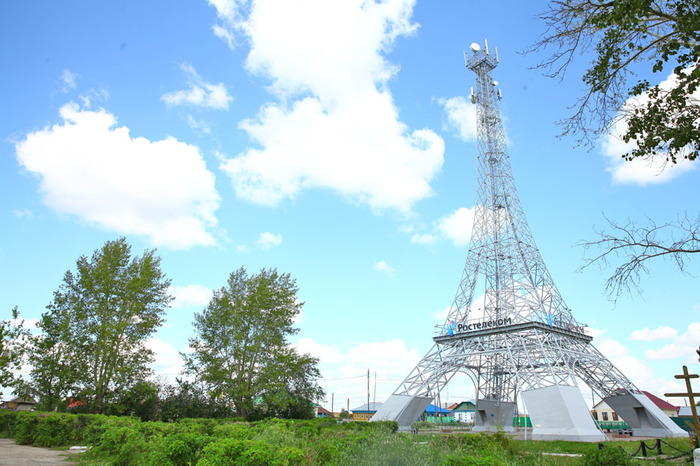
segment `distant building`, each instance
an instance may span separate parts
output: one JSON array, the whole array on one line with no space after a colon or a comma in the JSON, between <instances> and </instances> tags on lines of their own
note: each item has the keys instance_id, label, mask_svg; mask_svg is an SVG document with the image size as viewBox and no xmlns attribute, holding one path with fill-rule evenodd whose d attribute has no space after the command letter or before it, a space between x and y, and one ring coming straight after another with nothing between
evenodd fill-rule
<instances>
[{"instance_id":1,"label":"distant building","mask_svg":"<svg viewBox=\"0 0 700 466\"><path fill-rule=\"evenodd\" d=\"M321 418L330 418L334 417L332 413L326 409L319 405L315 405L316 415L316 417Z\"/></svg>"},{"instance_id":2,"label":"distant building","mask_svg":"<svg viewBox=\"0 0 700 466\"><path fill-rule=\"evenodd\" d=\"M679 406L675 406L656 396L648 392L644 391L643 392L646 396L669 417L678 417Z\"/></svg>"},{"instance_id":3,"label":"distant building","mask_svg":"<svg viewBox=\"0 0 700 466\"><path fill-rule=\"evenodd\" d=\"M450 409L452 409L455 421L458 422L468 424L473 424L475 419L475 411L476 409L475 400L471 400L469 401L464 401L455 405Z\"/></svg>"},{"instance_id":4,"label":"distant building","mask_svg":"<svg viewBox=\"0 0 700 466\"><path fill-rule=\"evenodd\" d=\"M627 423L608 405L603 400L595 405L591 411L592 416L600 428L606 430L625 429L629 429ZM671 418L677 417L679 408L648 392L644 391L642 392L664 413Z\"/></svg>"},{"instance_id":5,"label":"distant building","mask_svg":"<svg viewBox=\"0 0 700 466\"><path fill-rule=\"evenodd\" d=\"M429 422L454 422L454 418L451 411L447 409L437 407L433 404L429 404L421 417L421 420Z\"/></svg>"},{"instance_id":6,"label":"distant building","mask_svg":"<svg viewBox=\"0 0 700 466\"><path fill-rule=\"evenodd\" d=\"M32 411L36 405L36 401L30 398L20 397L0 404L0 409L5 409L17 411Z\"/></svg>"},{"instance_id":7,"label":"distant building","mask_svg":"<svg viewBox=\"0 0 700 466\"><path fill-rule=\"evenodd\" d=\"M377 409L384 404L381 402L372 402L368 404L364 404L357 408L351 410L352 416L352 420L357 421L369 421L374 414L376 413Z\"/></svg>"}]
</instances>

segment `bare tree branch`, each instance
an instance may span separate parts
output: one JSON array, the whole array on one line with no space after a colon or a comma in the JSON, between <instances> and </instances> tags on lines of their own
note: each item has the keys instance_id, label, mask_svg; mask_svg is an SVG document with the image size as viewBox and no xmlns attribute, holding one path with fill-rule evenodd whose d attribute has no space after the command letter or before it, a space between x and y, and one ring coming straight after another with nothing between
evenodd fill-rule
<instances>
[{"instance_id":1,"label":"bare tree branch","mask_svg":"<svg viewBox=\"0 0 700 466\"><path fill-rule=\"evenodd\" d=\"M596 265L602 270L618 259L623 263L616 265L613 275L606 281L606 293L615 300L624 292L638 290L642 276L649 274L649 261L660 258L670 261L679 271L687 273L687 265L691 254L700 253L700 215L693 220L686 215L673 222L658 224L649 218L647 226L638 226L635 221L629 220L624 224L618 223L606 217L607 227L593 228L600 238L592 241L581 241L577 245L583 247L586 253L594 251L592 255L586 258L581 270Z\"/></svg>"}]
</instances>

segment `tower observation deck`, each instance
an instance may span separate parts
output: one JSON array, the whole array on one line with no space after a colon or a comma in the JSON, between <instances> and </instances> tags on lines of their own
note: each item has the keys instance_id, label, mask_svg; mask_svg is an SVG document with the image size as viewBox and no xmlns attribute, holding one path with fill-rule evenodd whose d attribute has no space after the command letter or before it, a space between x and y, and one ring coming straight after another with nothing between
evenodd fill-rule
<instances>
[{"instance_id":1,"label":"tower observation deck","mask_svg":"<svg viewBox=\"0 0 700 466\"><path fill-rule=\"evenodd\" d=\"M677 426L604 356L600 353L564 301L545 265L525 217L515 185L498 103L502 93L490 74L498 65L498 53L491 54L486 43L484 48L474 42L465 54L466 67L476 74L476 82L470 98L477 107L478 161L477 176L477 201L471 239L463 273L450 312L434 337L433 346L374 416L372 420L395 420L403 430L408 428L458 372L466 373L474 382L476 393L475 431L511 430L517 396L522 396L533 425L533 439L556 439L600 441L606 437L596 426L578 388L580 381L587 385L622 417L638 436L686 436L685 432Z\"/></svg>"}]
</instances>

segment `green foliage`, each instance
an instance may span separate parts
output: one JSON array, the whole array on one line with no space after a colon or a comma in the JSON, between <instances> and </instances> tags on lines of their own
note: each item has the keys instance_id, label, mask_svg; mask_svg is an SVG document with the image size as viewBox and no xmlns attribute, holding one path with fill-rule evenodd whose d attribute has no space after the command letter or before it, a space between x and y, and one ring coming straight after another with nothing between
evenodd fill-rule
<instances>
[{"instance_id":1,"label":"green foliage","mask_svg":"<svg viewBox=\"0 0 700 466\"><path fill-rule=\"evenodd\" d=\"M12 320L0 320L0 387L15 387L14 391L15 395L24 395L22 387L22 379L17 377L16 374L22 367L25 362L25 356L32 340L32 336L24 326L24 320L20 318L18 308L14 307L12 311ZM0 398L4 394L0 392Z\"/></svg>"},{"instance_id":2,"label":"green foliage","mask_svg":"<svg viewBox=\"0 0 700 466\"><path fill-rule=\"evenodd\" d=\"M153 421L158 419L160 414L159 411L160 406L159 389L155 382L139 381L127 390L118 400L120 414L137 416L143 421Z\"/></svg>"},{"instance_id":3,"label":"green foliage","mask_svg":"<svg viewBox=\"0 0 700 466\"><path fill-rule=\"evenodd\" d=\"M218 402L211 394L206 392L204 388L201 384L177 379L177 386L170 386L165 388L161 402L160 413L160 420L170 422L186 418L231 418L234 414L233 409L228 405Z\"/></svg>"},{"instance_id":4,"label":"green foliage","mask_svg":"<svg viewBox=\"0 0 700 466\"><path fill-rule=\"evenodd\" d=\"M501 461L490 456L481 457L477 457L457 455L448 455L445 460L444 465L449 466L502 466L506 464Z\"/></svg>"},{"instance_id":5,"label":"green foliage","mask_svg":"<svg viewBox=\"0 0 700 466\"><path fill-rule=\"evenodd\" d=\"M616 447L610 446L584 454L582 458L584 466L624 466L631 465L632 462L627 453L620 448Z\"/></svg>"},{"instance_id":6,"label":"green foliage","mask_svg":"<svg viewBox=\"0 0 700 466\"><path fill-rule=\"evenodd\" d=\"M253 423L214 419L184 419L173 423L143 422L134 417L37 413L0 411L0 434L14 437L18 443L46 446L86 445L93 447L81 457L89 464L155 465L159 466L188 465L296 465L307 464L358 465L472 465L476 466L511 465L543 465L578 463L574 458L569 461L538 454L542 451L584 453L585 464L600 465L630 464L622 451L612 441L599 453L592 444L572 442L527 442L511 440L502 433L461 434L432 436L394 433L392 423L339 423L320 420L292 420L270 419Z\"/></svg>"},{"instance_id":7,"label":"green foliage","mask_svg":"<svg viewBox=\"0 0 700 466\"><path fill-rule=\"evenodd\" d=\"M322 396L323 392L316 382L319 375L316 358L298 354L288 343L287 338L299 331L291 326L304 304L298 301L296 282L287 274L280 274L274 269L262 269L259 274L249 275L243 267L229 275L226 286L216 291L207 307L199 314L195 314L194 326L196 338L190 340L192 354L183 354L188 371L206 386L212 397L227 406L235 406L237 415L249 420L271 417L311 417L312 401Z\"/></svg>"},{"instance_id":8,"label":"green foliage","mask_svg":"<svg viewBox=\"0 0 700 466\"><path fill-rule=\"evenodd\" d=\"M203 451L201 460L197 464L201 466L221 466L234 464L249 465L296 464L299 463L282 463L282 457L287 457L293 460L299 456L295 449L283 449L278 452L274 445L259 441L232 439L223 439L206 446Z\"/></svg>"},{"instance_id":9,"label":"green foliage","mask_svg":"<svg viewBox=\"0 0 700 466\"><path fill-rule=\"evenodd\" d=\"M697 66L700 55L700 3L696 0L618 0L611 2L579 0L555 0L550 3L550 10L540 15L549 28L532 50L553 46L557 51L540 65L556 75L562 75L576 55L588 51L595 52L592 64L583 77L587 92L580 98L574 114L565 124L565 133L580 133L586 142L590 142L589 135L597 136L606 131L621 117L627 120L627 130L623 137L626 142L635 141L637 147L623 157L628 160L640 157L661 156L674 163L680 158L696 159L700 148L700 128L697 123L700 111L696 93L700 84L700 70ZM670 68L672 78L667 86L652 85L645 79L641 78L629 85L627 80L633 76L664 72L668 73ZM631 97L647 96L632 106L626 102Z\"/></svg>"},{"instance_id":10,"label":"green foliage","mask_svg":"<svg viewBox=\"0 0 700 466\"><path fill-rule=\"evenodd\" d=\"M154 355L143 343L163 322L162 314L172 298L168 294L169 282L160 269L160 260L153 251L147 251L140 257L131 258L131 248L123 237L115 241L109 241L89 259L83 256L78 259L75 273L68 270L39 324L42 333L32 351L32 387L39 397L42 409L51 410L62 406L61 402L71 395L80 400L87 411L96 413L109 412L108 405L118 402L117 395L133 388L149 374L148 364Z\"/></svg>"},{"instance_id":11,"label":"green foliage","mask_svg":"<svg viewBox=\"0 0 700 466\"><path fill-rule=\"evenodd\" d=\"M179 432L153 440L154 448L149 448L149 455L152 463L162 465L184 466L197 464L204 448L216 439L209 436L196 433Z\"/></svg>"}]
</instances>

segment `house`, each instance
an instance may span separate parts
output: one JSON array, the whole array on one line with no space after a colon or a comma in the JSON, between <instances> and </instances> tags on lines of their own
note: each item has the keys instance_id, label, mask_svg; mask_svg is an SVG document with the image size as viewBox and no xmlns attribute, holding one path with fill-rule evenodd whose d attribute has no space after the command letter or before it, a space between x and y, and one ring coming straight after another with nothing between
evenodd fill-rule
<instances>
[{"instance_id":1,"label":"house","mask_svg":"<svg viewBox=\"0 0 700 466\"><path fill-rule=\"evenodd\" d=\"M5 409L17 411L32 411L37 402L31 398L19 397L12 400L0 404L0 409Z\"/></svg>"},{"instance_id":2,"label":"house","mask_svg":"<svg viewBox=\"0 0 700 466\"><path fill-rule=\"evenodd\" d=\"M476 411L475 399L470 401L464 401L460 403L454 405L450 408L453 412L454 418L456 422L464 423L469 424L473 424L475 419L475 409Z\"/></svg>"},{"instance_id":3,"label":"house","mask_svg":"<svg viewBox=\"0 0 700 466\"><path fill-rule=\"evenodd\" d=\"M374 414L376 413L377 409L384 404L381 402L372 402L368 404L364 404L357 408L351 410L352 414L352 421L369 421Z\"/></svg>"},{"instance_id":4,"label":"house","mask_svg":"<svg viewBox=\"0 0 700 466\"><path fill-rule=\"evenodd\" d=\"M678 426L685 430L689 432L693 432L693 426L694 422L692 412L692 408L689 406L680 406L678 412L678 416L671 418ZM696 406L696 412L700 417L700 406Z\"/></svg>"},{"instance_id":5,"label":"house","mask_svg":"<svg viewBox=\"0 0 700 466\"><path fill-rule=\"evenodd\" d=\"M319 418L332 418L334 417L332 413L326 409L319 405L315 405L316 417Z\"/></svg>"},{"instance_id":6,"label":"house","mask_svg":"<svg viewBox=\"0 0 700 466\"><path fill-rule=\"evenodd\" d=\"M595 405L591 411L592 416L600 428L606 430L625 429L629 429L627 423L608 405L603 400ZM677 417L679 408L646 391L642 392L663 412L670 417Z\"/></svg>"},{"instance_id":7,"label":"house","mask_svg":"<svg viewBox=\"0 0 700 466\"><path fill-rule=\"evenodd\" d=\"M648 392L644 391L643 392L646 396L669 417L677 417L678 415L679 407L675 406L656 396Z\"/></svg>"},{"instance_id":8,"label":"house","mask_svg":"<svg viewBox=\"0 0 700 466\"><path fill-rule=\"evenodd\" d=\"M438 407L430 403L421 417L421 420L429 422L454 422L454 417L452 416L452 412L446 409Z\"/></svg>"}]
</instances>

